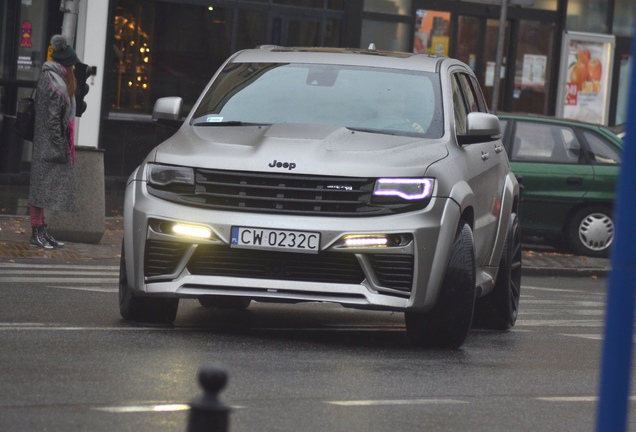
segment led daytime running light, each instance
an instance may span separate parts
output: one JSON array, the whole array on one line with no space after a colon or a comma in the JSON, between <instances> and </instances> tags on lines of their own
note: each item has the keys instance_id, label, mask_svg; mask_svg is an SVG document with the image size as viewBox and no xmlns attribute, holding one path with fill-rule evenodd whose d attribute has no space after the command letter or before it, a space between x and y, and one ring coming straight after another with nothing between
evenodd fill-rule
<instances>
[{"instance_id":1,"label":"led daytime running light","mask_svg":"<svg viewBox=\"0 0 636 432\"><path fill-rule=\"evenodd\" d=\"M212 231L208 228L200 226L188 225L176 223L172 227L172 231L176 234L185 236L201 238L208 239L212 237Z\"/></svg>"},{"instance_id":2,"label":"led daytime running light","mask_svg":"<svg viewBox=\"0 0 636 432\"><path fill-rule=\"evenodd\" d=\"M388 240L386 237L362 236L354 236L350 237L345 237L345 246L350 247L372 247L385 246L388 244Z\"/></svg>"}]
</instances>

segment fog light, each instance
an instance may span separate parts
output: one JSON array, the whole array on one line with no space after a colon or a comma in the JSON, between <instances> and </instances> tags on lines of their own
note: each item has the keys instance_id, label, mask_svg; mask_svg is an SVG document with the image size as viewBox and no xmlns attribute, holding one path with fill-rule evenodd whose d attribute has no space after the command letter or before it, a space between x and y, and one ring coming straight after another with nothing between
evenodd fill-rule
<instances>
[{"instance_id":1,"label":"fog light","mask_svg":"<svg viewBox=\"0 0 636 432\"><path fill-rule=\"evenodd\" d=\"M344 242L345 246L350 247L386 247L388 243L387 237L383 235L352 235L350 236L344 236Z\"/></svg>"},{"instance_id":2,"label":"fog light","mask_svg":"<svg viewBox=\"0 0 636 432\"><path fill-rule=\"evenodd\" d=\"M172 231L176 234L185 236L201 238L208 239L212 237L212 232L209 228L201 226L190 225L175 223L172 227Z\"/></svg>"}]
</instances>

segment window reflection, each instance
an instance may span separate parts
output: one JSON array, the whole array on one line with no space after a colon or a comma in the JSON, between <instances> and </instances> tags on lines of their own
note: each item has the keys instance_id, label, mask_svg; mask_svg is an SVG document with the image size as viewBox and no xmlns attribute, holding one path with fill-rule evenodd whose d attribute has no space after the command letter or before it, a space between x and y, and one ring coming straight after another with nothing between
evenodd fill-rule
<instances>
[{"instance_id":1,"label":"window reflection","mask_svg":"<svg viewBox=\"0 0 636 432\"><path fill-rule=\"evenodd\" d=\"M607 0L569 0L567 8L567 21L566 26L567 30L600 33L607 33L607 12L608 4Z\"/></svg>"},{"instance_id":2,"label":"window reflection","mask_svg":"<svg viewBox=\"0 0 636 432\"><path fill-rule=\"evenodd\" d=\"M416 12L416 19L414 41L414 47L413 49L415 53L436 53L445 55L449 55L450 23L451 14L448 12L442 12L419 9Z\"/></svg>"},{"instance_id":3,"label":"window reflection","mask_svg":"<svg viewBox=\"0 0 636 432\"><path fill-rule=\"evenodd\" d=\"M401 51L406 51L408 47L408 42L407 38L410 31L410 25L403 23L388 22L369 20L363 20L362 24L361 41L361 48L367 48L373 42L378 50Z\"/></svg>"},{"instance_id":4,"label":"window reflection","mask_svg":"<svg viewBox=\"0 0 636 432\"><path fill-rule=\"evenodd\" d=\"M411 0L364 0L364 12L371 12L388 14L399 15L410 15L411 11Z\"/></svg>"}]
</instances>

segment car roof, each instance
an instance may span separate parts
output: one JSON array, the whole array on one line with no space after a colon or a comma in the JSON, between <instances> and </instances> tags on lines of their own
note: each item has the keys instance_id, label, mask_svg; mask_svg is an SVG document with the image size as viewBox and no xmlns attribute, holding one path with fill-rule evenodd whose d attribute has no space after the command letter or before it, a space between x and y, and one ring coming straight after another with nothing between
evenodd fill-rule
<instances>
[{"instance_id":1,"label":"car roof","mask_svg":"<svg viewBox=\"0 0 636 432\"><path fill-rule=\"evenodd\" d=\"M420 54L385 51L370 49L299 47L283 47L271 45L266 45L238 52L232 59L232 63L284 63L327 64L378 67L438 73L443 64L447 66L454 64L465 65L461 62L442 55L432 54Z\"/></svg>"}]
</instances>

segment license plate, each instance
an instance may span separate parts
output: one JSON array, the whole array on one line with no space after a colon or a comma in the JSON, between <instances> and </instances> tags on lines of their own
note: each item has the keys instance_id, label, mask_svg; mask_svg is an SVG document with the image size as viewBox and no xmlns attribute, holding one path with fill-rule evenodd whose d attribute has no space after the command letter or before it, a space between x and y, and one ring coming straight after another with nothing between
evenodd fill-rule
<instances>
[{"instance_id":1,"label":"license plate","mask_svg":"<svg viewBox=\"0 0 636 432\"><path fill-rule=\"evenodd\" d=\"M299 231L273 229L244 227L239 227L233 226L231 233L231 247L270 250L275 250L302 253L319 253L320 233Z\"/></svg>"}]
</instances>

